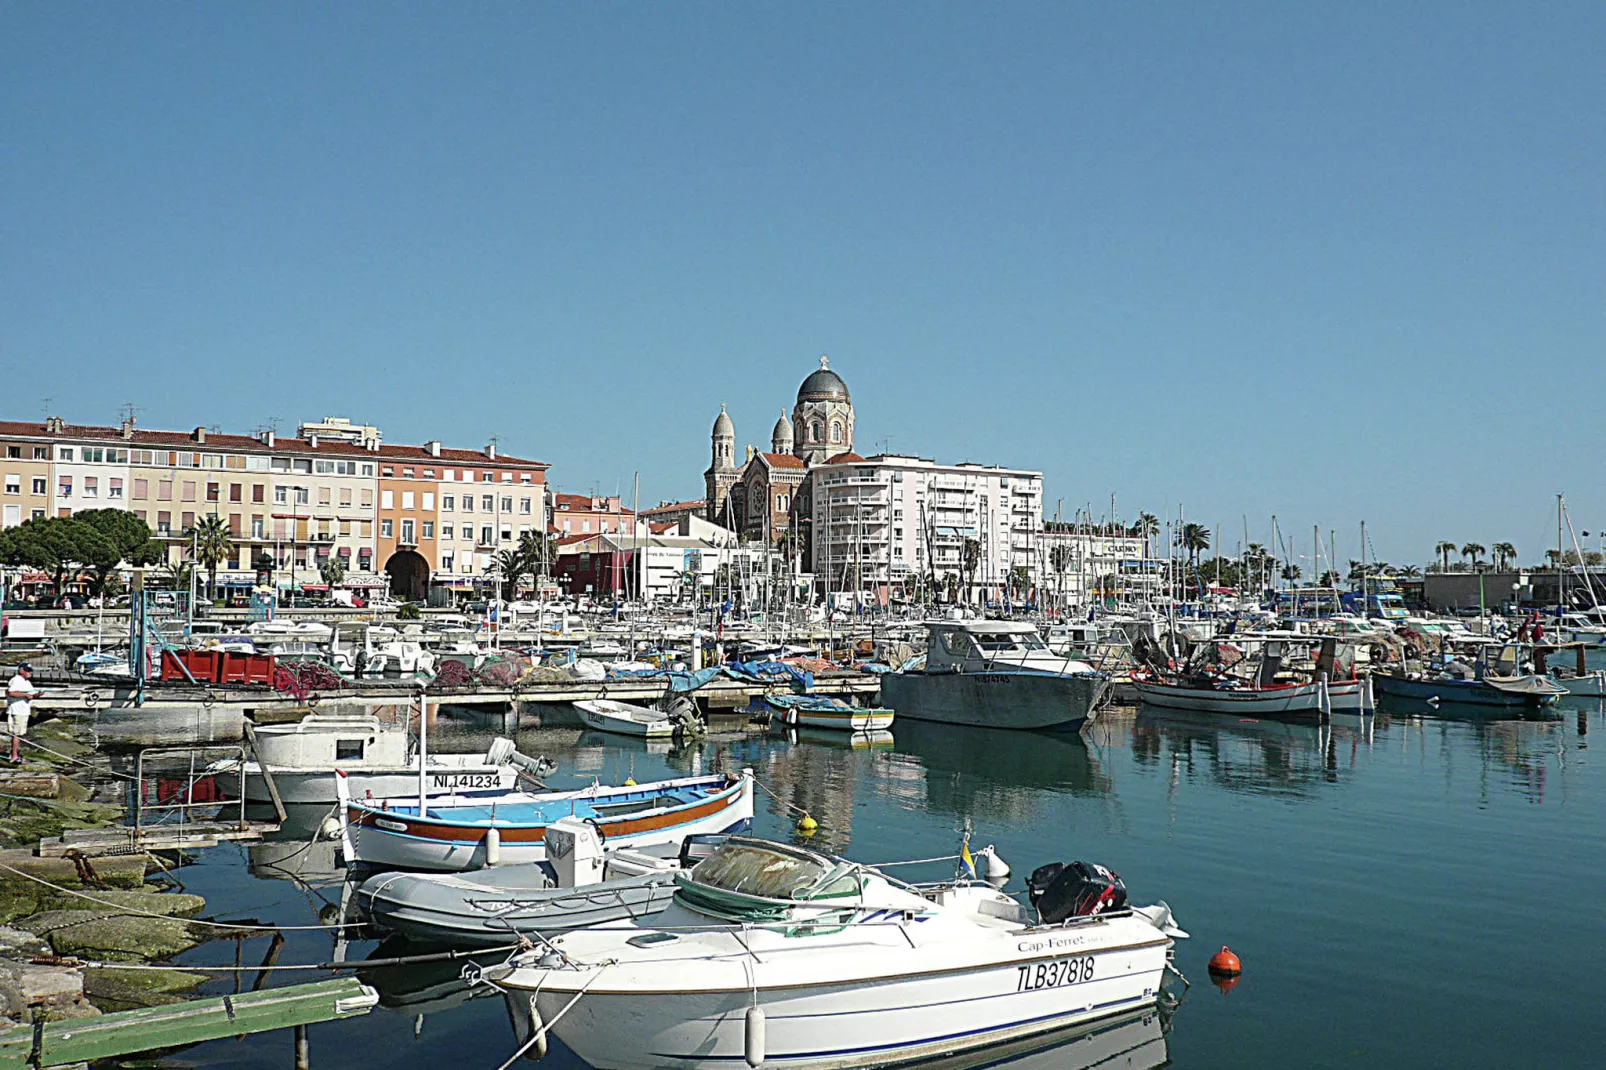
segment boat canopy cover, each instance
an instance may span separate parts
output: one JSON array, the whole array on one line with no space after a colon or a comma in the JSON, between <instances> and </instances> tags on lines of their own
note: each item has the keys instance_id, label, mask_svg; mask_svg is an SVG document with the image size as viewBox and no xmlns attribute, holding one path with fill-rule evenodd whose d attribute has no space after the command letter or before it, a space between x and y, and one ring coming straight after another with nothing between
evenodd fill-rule
<instances>
[{"instance_id":1,"label":"boat canopy cover","mask_svg":"<svg viewBox=\"0 0 1606 1070\"><path fill-rule=\"evenodd\" d=\"M859 867L812 852L768 841L733 837L711 856L677 878L680 897L685 904L706 913L742 921L782 918L791 904L856 896L863 890Z\"/></svg>"}]
</instances>

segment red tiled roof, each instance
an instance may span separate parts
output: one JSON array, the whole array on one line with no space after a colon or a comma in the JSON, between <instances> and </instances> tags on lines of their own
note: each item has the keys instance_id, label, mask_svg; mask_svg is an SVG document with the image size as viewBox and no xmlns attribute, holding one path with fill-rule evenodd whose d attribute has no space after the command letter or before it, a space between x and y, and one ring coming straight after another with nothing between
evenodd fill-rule
<instances>
[{"instance_id":1,"label":"red tiled roof","mask_svg":"<svg viewBox=\"0 0 1606 1070\"><path fill-rule=\"evenodd\" d=\"M247 453L302 453L345 456L376 456L375 452L355 443L321 438L315 448L310 441L289 436L277 436L272 448L255 436L206 432L204 443L197 440L193 432L157 431L135 428L129 438L125 438L121 428L91 425L65 425L60 433L50 433L42 423L29 421L0 421L0 436L69 442L82 440L126 442L130 447L216 450ZM499 455L493 460L481 451L442 448L438 459L422 446L398 445L381 445L377 454L380 458L426 462L437 460L491 466L550 468L543 462Z\"/></svg>"},{"instance_id":2,"label":"red tiled roof","mask_svg":"<svg viewBox=\"0 0 1606 1070\"><path fill-rule=\"evenodd\" d=\"M862 463L867 459L849 450L836 455L825 462L827 464L850 463Z\"/></svg>"},{"instance_id":3,"label":"red tiled roof","mask_svg":"<svg viewBox=\"0 0 1606 1070\"><path fill-rule=\"evenodd\" d=\"M671 521L662 523L649 523L649 528L653 534L663 534L674 531L679 527L678 522Z\"/></svg>"},{"instance_id":4,"label":"red tiled roof","mask_svg":"<svg viewBox=\"0 0 1606 1070\"><path fill-rule=\"evenodd\" d=\"M696 499L662 505L639 511L643 518L672 513L683 512L689 510L700 510L706 507L706 499Z\"/></svg>"},{"instance_id":5,"label":"red tiled roof","mask_svg":"<svg viewBox=\"0 0 1606 1070\"><path fill-rule=\"evenodd\" d=\"M803 460L793 455L773 453L760 453L759 456L763 458L771 467L780 468L805 469L807 467Z\"/></svg>"},{"instance_id":6,"label":"red tiled roof","mask_svg":"<svg viewBox=\"0 0 1606 1070\"><path fill-rule=\"evenodd\" d=\"M554 508L559 510L597 513L609 515L635 515L631 509L620 506L616 508L607 506L605 497L601 506L593 507L594 500L591 496L558 492L553 494Z\"/></svg>"}]
</instances>

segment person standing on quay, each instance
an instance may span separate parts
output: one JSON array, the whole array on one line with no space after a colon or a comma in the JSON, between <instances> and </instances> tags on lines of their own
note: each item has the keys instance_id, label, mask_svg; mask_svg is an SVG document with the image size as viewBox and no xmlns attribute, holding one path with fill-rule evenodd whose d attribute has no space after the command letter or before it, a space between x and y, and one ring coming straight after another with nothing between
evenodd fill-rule
<instances>
[{"instance_id":1,"label":"person standing on quay","mask_svg":"<svg viewBox=\"0 0 1606 1070\"><path fill-rule=\"evenodd\" d=\"M11 741L10 761L16 765L21 762L20 741L26 734L31 711L31 701L38 694L38 690L31 682L32 666L24 662L19 666L15 675L10 680L7 687L7 726Z\"/></svg>"}]
</instances>

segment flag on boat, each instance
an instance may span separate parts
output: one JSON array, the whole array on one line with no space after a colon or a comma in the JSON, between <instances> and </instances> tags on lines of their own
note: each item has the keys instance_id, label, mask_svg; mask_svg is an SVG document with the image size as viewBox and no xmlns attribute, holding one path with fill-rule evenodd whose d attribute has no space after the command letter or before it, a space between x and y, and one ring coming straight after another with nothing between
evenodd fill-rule
<instances>
[{"instance_id":1,"label":"flag on boat","mask_svg":"<svg viewBox=\"0 0 1606 1070\"><path fill-rule=\"evenodd\" d=\"M974 860L969 848L967 839L962 843L960 857L961 871L964 876L974 879L976 875Z\"/></svg>"}]
</instances>

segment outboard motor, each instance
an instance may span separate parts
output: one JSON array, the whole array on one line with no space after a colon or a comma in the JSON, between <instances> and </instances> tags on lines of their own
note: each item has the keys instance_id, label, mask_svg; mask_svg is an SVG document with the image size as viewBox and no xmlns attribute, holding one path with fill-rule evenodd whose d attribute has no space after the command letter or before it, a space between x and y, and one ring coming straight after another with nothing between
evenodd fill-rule
<instances>
[{"instance_id":1,"label":"outboard motor","mask_svg":"<svg viewBox=\"0 0 1606 1070\"><path fill-rule=\"evenodd\" d=\"M1101 865L1078 861L1067 864L1057 862L1040 867L1031 874L1028 883L1030 901L1044 924L1054 924L1072 917L1090 916L1124 908L1127 904L1127 893L1124 883L1117 873Z\"/></svg>"}]
</instances>

